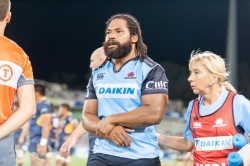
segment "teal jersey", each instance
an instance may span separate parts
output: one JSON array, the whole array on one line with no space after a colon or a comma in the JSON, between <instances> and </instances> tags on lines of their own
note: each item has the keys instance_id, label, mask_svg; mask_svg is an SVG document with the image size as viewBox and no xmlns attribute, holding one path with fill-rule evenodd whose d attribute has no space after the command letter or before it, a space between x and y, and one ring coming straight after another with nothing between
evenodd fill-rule
<instances>
[{"instance_id":1,"label":"teal jersey","mask_svg":"<svg viewBox=\"0 0 250 166\"><path fill-rule=\"evenodd\" d=\"M113 62L109 60L103 65L94 71L92 72L92 76L87 87L87 93L86 100L91 99L98 99L98 117L101 119L113 114L129 112L143 105L141 97L144 95L161 93L168 94L168 81L164 69L157 63L145 56L141 56L129 60L123 65L119 71L114 71L114 66ZM129 133L128 134L134 143L129 147L125 147L117 146L112 142L109 139L97 138L93 149L93 153L102 153L115 156L133 159L148 158L156 158L159 154L159 150L157 136L155 135L156 125L134 128L135 132Z\"/></svg>"}]
</instances>

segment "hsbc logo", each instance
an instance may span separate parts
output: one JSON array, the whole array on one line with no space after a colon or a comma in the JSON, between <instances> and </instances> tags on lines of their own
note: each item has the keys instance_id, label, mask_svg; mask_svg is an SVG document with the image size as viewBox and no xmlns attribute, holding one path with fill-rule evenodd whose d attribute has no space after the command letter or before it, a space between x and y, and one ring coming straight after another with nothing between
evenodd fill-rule
<instances>
[{"instance_id":1,"label":"hsbc logo","mask_svg":"<svg viewBox=\"0 0 250 166\"><path fill-rule=\"evenodd\" d=\"M148 81L146 84L146 90L153 89L166 89L168 85L168 82L166 81Z\"/></svg>"}]
</instances>

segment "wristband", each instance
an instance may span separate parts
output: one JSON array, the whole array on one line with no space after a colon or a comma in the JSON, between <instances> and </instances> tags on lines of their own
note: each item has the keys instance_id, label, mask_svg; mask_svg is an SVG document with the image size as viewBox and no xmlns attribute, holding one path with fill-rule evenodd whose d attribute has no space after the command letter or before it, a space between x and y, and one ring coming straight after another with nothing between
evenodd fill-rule
<instances>
[{"instance_id":1,"label":"wristband","mask_svg":"<svg viewBox=\"0 0 250 166\"><path fill-rule=\"evenodd\" d=\"M48 139L44 138L41 138L40 143L41 146L43 146L47 145Z\"/></svg>"}]
</instances>

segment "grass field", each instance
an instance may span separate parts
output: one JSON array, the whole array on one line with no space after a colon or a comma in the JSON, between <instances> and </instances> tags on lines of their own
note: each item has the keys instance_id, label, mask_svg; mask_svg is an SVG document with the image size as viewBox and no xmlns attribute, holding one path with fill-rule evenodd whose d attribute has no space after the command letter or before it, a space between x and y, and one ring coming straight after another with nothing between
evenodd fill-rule
<instances>
[{"instance_id":1,"label":"grass field","mask_svg":"<svg viewBox=\"0 0 250 166\"><path fill-rule=\"evenodd\" d=\"M71 161L71 166L85 166L86 164L87 159L85 158L81 158L72 156ZM173 161L162 160L161 163L162 166L191 166L192 164L190 163L186 165L182 162L178 161L179 162ZM24 165L22 166L30 166L30 163L28 154L26 153L24 156L23 162L24 160ZM55 166L55 160L53 157L53 161L54 165L52 166Z\"/></svg>"}]
</instances>

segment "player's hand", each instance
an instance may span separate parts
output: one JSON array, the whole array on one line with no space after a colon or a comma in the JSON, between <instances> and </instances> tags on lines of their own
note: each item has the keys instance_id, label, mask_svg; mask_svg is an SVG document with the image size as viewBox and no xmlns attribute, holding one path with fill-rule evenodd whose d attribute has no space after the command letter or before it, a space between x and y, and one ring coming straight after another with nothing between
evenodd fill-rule
<instances>
[{"instance_id":1,"label":"player's hand","mask_svg":"<svg viewBox=\"0 0 250 166\"><path fill-rule=\"evenodd\" d=\"M70 149L75 145L76 141L76 139L70 138L66 140L62 145L60 149L60 155L65 158L68 158L66 157L70 156Z\"/></svg>"},{"instance_id":2,"label":"player's hand","mask_svg":"<svg viewBox=\"0 0 250 166\"><path fill-rule=\"evenodd\" d=\"M239 153L243 161L243 165L246 166L250 166L250 156L249 158L250 154L250 145L248 144L247 144L236 153Z\"/></svg>"},{"instance_id":3,"label":"player's hand","mask_svg":"<svg viewBox=\"0 0 250 166\"><path fill-rule=\"evenodd\" d=\"M70 137L68 136L66 136L62 139L65 141Z\"/></svg>"},{"instance_id":4,"label":"player's hand","mask_svg":"<svg viewBox=\"0 0 250 166\"><path fill-rule=\"evenodd\" d=\"M41 146L39 143L37 146L37 151L40 156L45 156L47 152L47 145Z\"/></svg>"},{"instance_id":5,"label":"player's hand","mask_svg":"<svg viewBox=\"0 0 250 166\"><path fill-rule=\"evenodd\" d=\"M124 127L122 128L127 132L134 132L136 130L128 128Z\"/></svg>"},{"instance_id":6,"label":"player's hand","mask_svg":"<svg viewBox=\"0 0 250 166\"><path fill-rule=\"evenodd\" d=\"M128 134L125 132L128 131L132 132L135 130L130 129L126 129L121 126L115 126L111 132L110 132L109 136L109 140L116 144L117 146L121 146L128 147L132 144L132 141Z\"/></svg>"},{"instance_id":7,"label":"player's hand","mask_svg":"<svg viewBox=\"0 0 250 166\"><path fill-rule=\"evenodd\" d=\"M96 127L96 135L103 138L108 138L109 134L113 129L115 127L112 123L111 125L110 119L111 118L107 117L99 121Z\"/></svg>"},{"instance_id":8,"label":"player's hand","mask_svg":"<svg viewBox=\"0 0 250 166\"><path fill-rule=\"evenodd\" d=\"M18 144L21 145L23 144L25 139L23 138L25 137L20 136L18 140Z\"/></svg>"}]
</instances>

